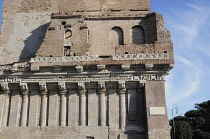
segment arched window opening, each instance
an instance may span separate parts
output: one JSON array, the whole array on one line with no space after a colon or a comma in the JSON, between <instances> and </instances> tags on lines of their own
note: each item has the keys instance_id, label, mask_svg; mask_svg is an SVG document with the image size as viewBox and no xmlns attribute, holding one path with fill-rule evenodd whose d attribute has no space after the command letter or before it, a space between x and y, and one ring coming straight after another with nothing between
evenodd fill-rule
<instances>
[{"instance_id":1,"label":"arched window opening","mask_svg":"<svg viewBox=\"0 0 210 139\"><path fill-rule=\"evenodd\" d=\"M132 43L135 44L145 44L145 36L144 29L140 26L134 26L132 29Z\"/></svg>"},{"instance_id":2,"label":"arched window opening","mask_svg":"<svg viewBox=\"0 0 210 139\"><path fill-rule=\"evenodd\" d=\"M124 39L123 30L119 27L113 27L110 33L110 43L116 45L124 45Z\"/></svg>"}]
</instances>

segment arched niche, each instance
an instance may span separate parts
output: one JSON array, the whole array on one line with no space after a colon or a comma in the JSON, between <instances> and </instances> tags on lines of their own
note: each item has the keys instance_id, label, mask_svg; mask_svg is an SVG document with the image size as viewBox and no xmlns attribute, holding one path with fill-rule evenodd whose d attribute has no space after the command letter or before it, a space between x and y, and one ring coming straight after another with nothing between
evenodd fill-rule
<instances>
[{"instance_id":1,"label":"arched niche","mask_svg":"<svg viewBox=\"0 0 210 139\"><path fill-rule=\"evenodd\" d=\"M110 37L109 35L110 41L110 43L114 45L124 45L124 36L122 28L118 27L113 27L110 32Z\"/></svg>"},{"instance_id":2,"label":"arched niche","mask_svg":"<svg viewBox=\"0 0 210 139\"><path fill-rule=\"evenodd\" d=\"M144 30L141 26L137 25L137 26L132 27L132 43L135 44L145 44L145 34Z\"/></svg>"},{"instance_id":3,"label":"arched niche","mask_svg":"<svg viewBox=\"0 0 210 139\"><path fill-rule=\"evenodd\" d=\"M72 31L70 29L66 29L68 30L65 30L64 40L65 44L71 43L72 40L71 39L72 35Z\"/></svg>"}]
</instances>

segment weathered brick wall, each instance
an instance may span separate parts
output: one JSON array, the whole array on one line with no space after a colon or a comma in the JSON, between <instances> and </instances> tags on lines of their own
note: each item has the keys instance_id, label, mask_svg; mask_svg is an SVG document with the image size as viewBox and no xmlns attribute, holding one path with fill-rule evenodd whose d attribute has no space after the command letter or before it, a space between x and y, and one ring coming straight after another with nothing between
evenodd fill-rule
<instances>
[{"instance_id":1,"label":"weathered brick wall","mask_svg":"<svg viewBox=\"0 0 210 139\"><path fill-rule=\"evenodd\" d=\"M132 0L132 2L129 0L93 0L70 0L72 1L66 0L59 0L57 1L58 5L58 10L61 11L77 11L94 10L108 9L117 10L125 9L142 10L150 10L150 0Z\"/></svg>"},{"instance_id":2,"label":"weathered brick wall","mask_svg":"<svg viewBox=\"0 0 210 139\"><path fill-rule=\"evenodd\" d=\"M36 1L30 0L7 0L4 2L3 19L2 32L1 39L0 60L0 64L5 64L29 59L34 56L43 41L46 32L46 28L48 27L50 21L50 17L51 13L61 11L96 11L101 9L106 11L106 9L111 10L131 9L134 10L150 10L150 4L149 0L138 0L132 1L132 3L128 0L119 1L115 0L100 0L96 1L90 0L87 1L81 0L80 1L76 0L67 1L63 0L44 0L46 1L40 0ZM79 53L76 49L74 53ZM95 48L93 46L92 52ZM55 38L54 42L57 40Z\"/></svg>"}]
</instances>

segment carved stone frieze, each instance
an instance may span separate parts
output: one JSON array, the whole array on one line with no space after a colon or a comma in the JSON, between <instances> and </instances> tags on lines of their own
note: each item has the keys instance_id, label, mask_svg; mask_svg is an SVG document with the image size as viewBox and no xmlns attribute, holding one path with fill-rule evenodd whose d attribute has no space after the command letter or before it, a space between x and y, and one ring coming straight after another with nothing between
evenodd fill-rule
<instances>
[{"instance_id":1,"label":"carved stone frieze","mask_svg":"<svg viewBox=\"0 0 210 139\"><path fill-rule=\"evenodd\" d=\"M77 56L61 57L43 57L35 58L31 58L30 63L55 63L70 62L82 62L95 61L99 61L102 59L97 55L94 55L90 56Z\"/></svg>"},{"instance_id":2,"label":"carved stone frieze","mask_svg":"<svg viewBox=\"0 0 210 139\"><path fill-rule=\"evenodd\" d=\"M167 53L161 53L163 54L159 53L149 53L147 54L125 54L119 55L121 54L117 55L113 55L112 58L112 60L138 60L153 59L169 59L170 57L171 56Z\"/></svg>"},{"instance_id":3,"label":"carved stone frieze","mask_svg":"<svg viewBox=\"0 0 210 139\"><path fill-rule=\"evenodd\" d=\"M164 71L162 72L157 73L155 72L137 72L126 74L125 72L111 73L105 73L105 78L103 73L88 73L80 74L82 73L66 74L42 74L34 76L35 75L15 75L14 77L12 76L2 76L0 80L0 83L22 83L20 82L28 83L47 82L51 83L60 82L72 83L79 82L91 82L106 81L106 82L110 81L114 82L112 81L142 81L157 80L155 81L165 80L165 75L168 73ZM77 87L78 86L74 87L76 89ZM59 77L63 76L62 77L62 78ZM42 78L45 77L44 79Z\"/></svg>"}]
</instances>

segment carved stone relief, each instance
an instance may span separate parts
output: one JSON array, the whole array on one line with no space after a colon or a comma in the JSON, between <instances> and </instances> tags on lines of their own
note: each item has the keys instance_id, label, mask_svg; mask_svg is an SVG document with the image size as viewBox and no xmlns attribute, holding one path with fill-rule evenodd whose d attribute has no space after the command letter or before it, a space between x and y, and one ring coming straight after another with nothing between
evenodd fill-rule
<instances>
[{"instance_id":1,"label":"carved stone relief","mask_svg":"<svg viewBox=\"0 0 210 139\"><path fill-rule=\"evenodd\" d=\"M157 54L153 53L155 54L130 54L118 55L114 55L112 56L112 60L137 60L152 59L169 59L170 57L171 56L167 53Z\"/></svg>"},{"instance_id":2,"label":"carved stone relief","mask_svg":"<svg viewBox=\"0 0 210 139\"><path fill-rule=\"evenodd\" d=\"M42 63L42 62L46 63L48 62L53 63L68 62L75 62L90 61L100 61L101 59L98 55L95 55L91 56L78 56L62 57L48 57L32 58L30 62L31 63Z\"/></svg>"}]
</instances>

